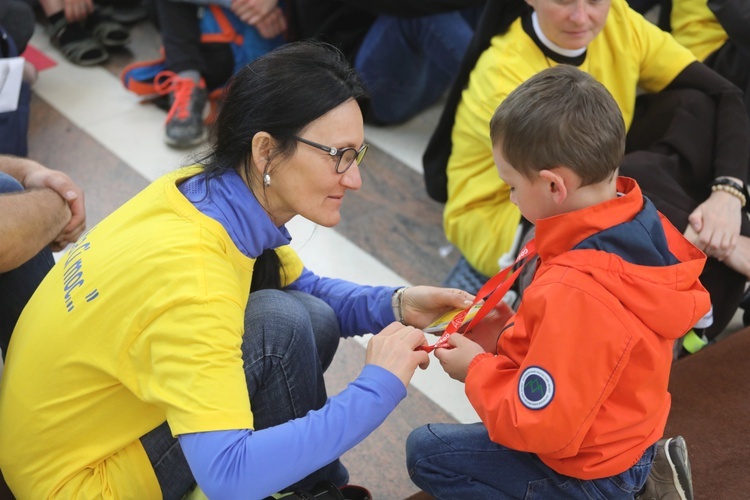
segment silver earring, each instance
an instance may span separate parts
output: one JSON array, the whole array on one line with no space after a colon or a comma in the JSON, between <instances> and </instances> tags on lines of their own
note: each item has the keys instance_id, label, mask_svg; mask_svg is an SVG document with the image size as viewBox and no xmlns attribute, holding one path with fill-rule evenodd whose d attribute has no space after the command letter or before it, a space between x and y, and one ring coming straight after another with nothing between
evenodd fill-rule
<instances>
[{"instance_id":1,"label":"silver earring","mask_svg":"<svg viewBox=\"0 0 750 500\"><path fill-rule=\"evenodd\" d=\"M265 187L269 187L271 184L271 178L269 174L267 173L266 172L263 176L263 183Z\"/></svg>"}]
</instances>

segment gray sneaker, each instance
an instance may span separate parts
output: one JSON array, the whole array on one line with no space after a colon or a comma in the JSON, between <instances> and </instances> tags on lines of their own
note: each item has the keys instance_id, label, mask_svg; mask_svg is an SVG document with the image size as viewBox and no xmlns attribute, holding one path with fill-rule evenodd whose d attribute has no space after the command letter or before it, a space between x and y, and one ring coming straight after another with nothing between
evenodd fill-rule
<instances>
[{"instance_id":1,"label":"gray sneaker","mask_svg":"<svg viewBox=\"0 0 750 500\"><path fill-rule=\"evenodd\" d=\"M186 148L196 146L205 140L206 136L203 114L207 100L207 93L203 79L197 83L190 79L172 73L166 83L162 81L162 88L166 89L169 94L170 107L165 126L165 141L168 145L178 148Z\"/></svg>"},{"instance_id":2,"label":"gray sneaker","mask_svg":"<svg viewBox=\"0 0 750 500\"><path fill-rule=\"evenodd\" d=\"M693 491L690 465L685 440L681 436L659 440L657 444L657 449L652 468L642 491L635 497L639 500L693 500Z\"/></svg>"}]
</instances>

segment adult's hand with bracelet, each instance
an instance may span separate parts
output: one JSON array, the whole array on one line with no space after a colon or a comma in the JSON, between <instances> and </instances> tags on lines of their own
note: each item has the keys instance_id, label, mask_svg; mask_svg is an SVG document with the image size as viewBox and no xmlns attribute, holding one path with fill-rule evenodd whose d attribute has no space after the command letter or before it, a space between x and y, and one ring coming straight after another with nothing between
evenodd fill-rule
<instances>
[{"instance_id":1,"label":"adult's hand with bracelet","mask_svg":"<svg viewBox=\"0 0 750 500\"><path fill-rule=\"evenodd\" d=\"M405 324L420 328L425 328L440 316L454 309L463 309L470 306L474 299L473 295L458 289L427 286L416 286L406 288L401 299L403 317Z\"/></svg>"},{"instance_id":2,"label":"adult's hand with bracelet","mask_svg":"<svg viewBox=\"0 0 750 500\"><path fill-rule=\"evenodd\" d=\"M743 212L741 199L737 196L726 191L714 190L706 201L700 204L689 216L689 225L685 233L686 237L709 256L721 260L725 259L736 247L739 236ZM740 185L742 183L735 179Z\"/></svg>"}]
</instances>

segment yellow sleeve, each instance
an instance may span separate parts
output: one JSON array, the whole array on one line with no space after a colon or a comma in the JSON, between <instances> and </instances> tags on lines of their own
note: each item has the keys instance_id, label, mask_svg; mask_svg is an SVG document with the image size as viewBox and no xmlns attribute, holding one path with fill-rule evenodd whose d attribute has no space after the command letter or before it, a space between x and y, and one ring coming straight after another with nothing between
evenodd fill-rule
<instances>
[{"instance_id":1,"label":"yellow sleeve","mask_svg":"<svg viewBox=\"0 0 750 500\"><path fill-rule=\"evenodd\" d=\"M444 211L444 228L447 239L455 245L472 266L489 277L499 272L498 259L510 249L521 217L519 209L510 201L510 189L499 177L494 162L488 125L497 107L510 92L528 78L546 66L545 60L535 61L533 54L538 51L525 50L523 39L518 33L521 28L519 19L508 34L495 37L490 47L482 54L470 76L469 86L464 91L457 110L452 136L452 152L448 162L448 199Z\"/></svg>"},{"instance_id":2,"label":"yellow sleeve","mask_svg":"<svg viewBox=\"0 0 750 500\"><path fill-rule=\"evenodd\" d=\"M631 9L627 8L626 13L634 41L634 46L640 47L641 59L641 69L639 77L639 87L648 92L659 92L672 82L676 76L690 64L696 60L695 56L686 48L679 44L670 33L665 32L653 24L647 21L639 14Z\"/></svg>"},{"instance_id":3,"label":"yellow sleeve","mask_svg":"<svg viewBox=\"0 0 750 500\"><path fill-rule=\"evenodd\" d=\"M161 311L156 311L149 322L131 343L126 352L121 367L121 381L142 400L155 405L164 411L172 431L176 435L186 433L217 430L252 428L253 421L244 373L241 346L244 327L244 308L229 298L211 294L165 305Z\"/></svg>"},{"instance_id":4,"label":"yellow sleeve","mask_svg":"<svg viewBox=\"0 0 750 500\"><path fill-rule=\"evenodd\" d=\"M711 54L720 48L727 40L728 36L714 14L709 8L706 0L676 0L672 5L670 21L674 38L682 45L688 48L699 60L703 61Z\"/></svg>"},{"instance_id":5,"label":"yellow sleeve","mask_svg":"<svg viewBox=\"0 0 750 500\"><path fill-rule=\"evenodd\" d=\"M304 265L296 251L290 245L286 245L275 249L280 261L282 272L281 278L282 286L286 286L298 279L303 271Z\"/></svg>"}]
</instances>

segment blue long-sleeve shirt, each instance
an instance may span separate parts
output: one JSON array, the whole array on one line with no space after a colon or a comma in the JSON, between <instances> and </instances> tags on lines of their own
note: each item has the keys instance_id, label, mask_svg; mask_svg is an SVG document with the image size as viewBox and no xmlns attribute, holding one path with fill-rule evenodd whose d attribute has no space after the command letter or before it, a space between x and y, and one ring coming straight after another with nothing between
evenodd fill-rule
<instances>
[{"instance_id":1,"label":"blue long-sleeve shirt","mask_svg":"<svg viewBox=\"0 0 750 500\"><path fill-rule=\"evenodd\" d=\"M321 409L281 425L258 431L247 429L203 432L180 435L178 439L195 478L204 492L212 499L231 498L262 498L280 490L334 460L358 443L379 426L406 395L406 388L395 375L376 365L366 365L357 379L339 394L329 399ZM181 192L203 213L221 223L239 249L250 258L256 258L266 249L288 244L292 239L285 227L276 227L236 172L229 172L206 182L202 174L192 178L180 185ZM320 277L306 269L288 288L309 293L327 302L337 314L343 336L377 331L395 319L390 302L394 287L362 286L343 280Z\"/></svg>"}]
</instances>

